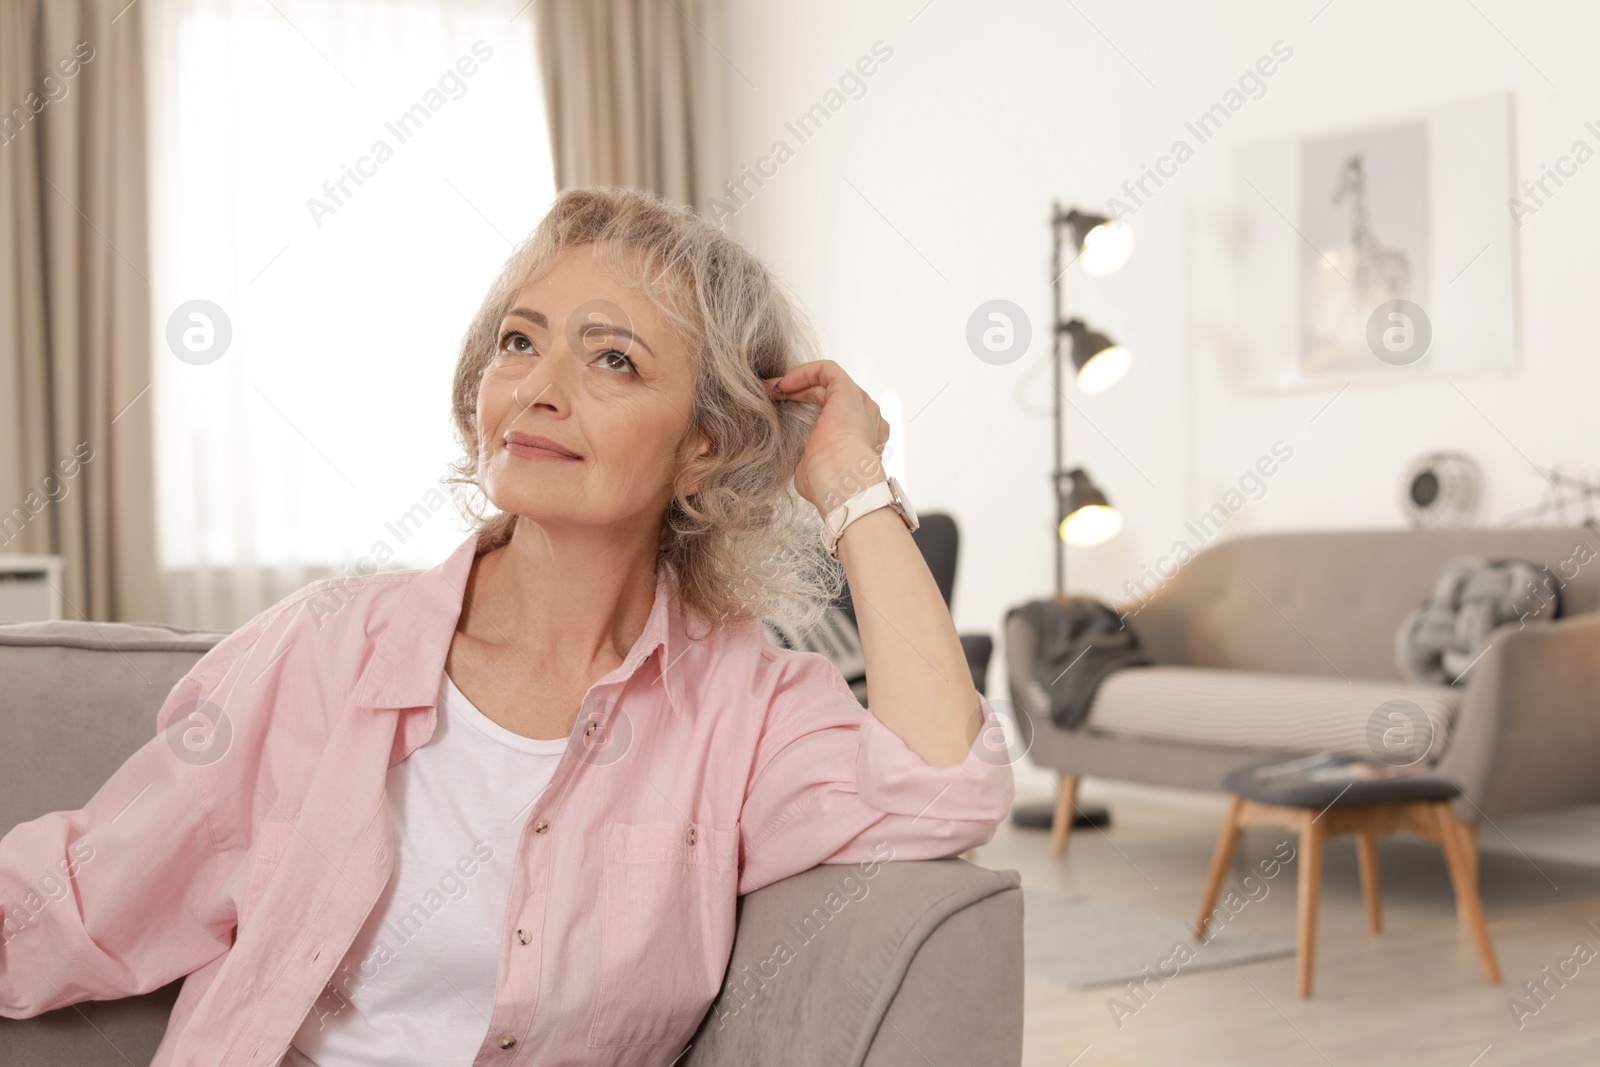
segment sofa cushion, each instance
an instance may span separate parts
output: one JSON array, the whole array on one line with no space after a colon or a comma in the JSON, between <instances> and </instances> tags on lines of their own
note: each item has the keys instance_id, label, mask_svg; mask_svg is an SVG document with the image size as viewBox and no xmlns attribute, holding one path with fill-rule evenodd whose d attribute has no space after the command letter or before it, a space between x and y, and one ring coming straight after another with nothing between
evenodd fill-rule
<instances>
[{"instance_id":1,"label":"sofa cushion","mask_svg":"<svg viewBox=\"0 0 1600 1067\"><path fill-rule=\"evenodd\" d=\"M1085 726L1098 733L1220 747L1303 753L1329 751L1360 758L1375 758L1398 766L1432 761L1444 752L1451 725L1465 695L1462 689L1307 675L1277 674L1209 668L1154 666L1117 671L1101 683Z\"/></svg>"},{"instance_id":2,"label":"sofa cushion","mask_svg":"<svg viewBox=\"0 0 1600 1067\"><path fill-rule=\"evenodd\" d=\"M1451 560L1440 570L1428 598L1401 623L1396 639L1396 665L1405 679L1418 684L1463 684L1471 667L1477 663L1488 644L1490 635L1500 625L1533 617L1554 618L1561 616L1560 582L1545 566L1518 559L1493 560L1467 556Z\"/></svg>"}]
</instances>

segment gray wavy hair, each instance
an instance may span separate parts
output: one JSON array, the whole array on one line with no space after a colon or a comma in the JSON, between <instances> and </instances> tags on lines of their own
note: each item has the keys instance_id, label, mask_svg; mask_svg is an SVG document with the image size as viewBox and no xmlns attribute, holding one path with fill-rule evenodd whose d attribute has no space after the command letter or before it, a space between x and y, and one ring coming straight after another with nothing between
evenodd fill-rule
<instances>
[{"instance_id":1,"label":"gray wavy hair","mask_svg":"<svg viewBox=\"0 0 1600 1067\"><path fill-rule=\"evenodd\" d=\"M462 341L452 387L452 420L463 455L449 466L457 506L478 534L496 546L509 540L518 516L498 511L487 499L478 480L483 444L475 413L480 381L497 350L499 325L519 290L553 259L572 246L593 244L601 263L619 282L644 292L682 338L695 368L690 424L712 443L707 455L689 461L676 480L660 533L657 560L680 599L714 625L730 619L772 619L806 631L843 589L843 571L820 546L821 516L794 489L793 474L819 410L815 405L773 401L763 382L815 357L816 337L779 282L755 255L693 210L646 191L617 186L592 186L564 191L532 233L518 245L491 286ZM682 486L699 484L691 495Z\"/></svg>"}]
</instances>

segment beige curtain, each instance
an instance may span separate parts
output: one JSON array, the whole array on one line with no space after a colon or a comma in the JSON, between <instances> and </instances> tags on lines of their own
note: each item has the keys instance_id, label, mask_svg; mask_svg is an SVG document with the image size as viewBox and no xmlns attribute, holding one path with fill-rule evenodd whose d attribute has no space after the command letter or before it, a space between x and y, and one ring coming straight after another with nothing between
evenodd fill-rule
<instances>
[{"instance_id":1,"label":"beige curtain","mask_svg":"<svg viewBox=\"0 0 1600 1067\"><path fill-rule=\"evenodd\" d=\"M64 557L65 616L100 621L158 619L160 611L153 457L142 34L138 7L123 0L0 0L0 553L45 553Z\"/></svg>"},{"instance_id":2,"label":"beige curtain","mask_svg":"<svg viewBox=\"0 0 1600 1067\"><path fill-rule=\"evenodd\" d=\"M696 207L705 191L697 162L703 136L701 116L703 5L697 0L540 0L535 7L540 60L558 190L590 184L621 184L649 190Z\"/></svg>"}]
</instances>

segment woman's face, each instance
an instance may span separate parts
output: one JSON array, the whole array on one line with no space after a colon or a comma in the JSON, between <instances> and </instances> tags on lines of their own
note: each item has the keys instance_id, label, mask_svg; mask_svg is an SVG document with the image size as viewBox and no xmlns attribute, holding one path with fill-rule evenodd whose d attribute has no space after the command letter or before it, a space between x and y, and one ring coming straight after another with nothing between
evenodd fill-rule
<instances>
[{"instance_id":1,"label":"woman's face","mask_svg":"<svg viewBox=\"0 0 1600 1067\"><path fill-rule=\"evenodd\" d=\"M632 523L655 529L671 497L672 481L684 461L709 447L697 434L685 441L693 390L693 367L686 348L648 297L615 281L597 261L593 244L570 247L520 289L499 327L497 350L482 379L476 402L482 445L480 484L496 508L545 523L603 526Z\"/></svg>"}]
</instances>

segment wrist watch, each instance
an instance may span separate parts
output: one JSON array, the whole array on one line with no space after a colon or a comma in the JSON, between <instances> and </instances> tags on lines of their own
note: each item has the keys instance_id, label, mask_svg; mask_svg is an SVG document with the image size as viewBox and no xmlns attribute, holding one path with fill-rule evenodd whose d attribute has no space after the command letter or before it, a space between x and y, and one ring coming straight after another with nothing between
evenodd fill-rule
<instances>
[{"instance_id":1,"label":"wrist watch","mask_svg":"<svg viewBox=\"0 0 1600 1067\"><path fill-rule=\"evenodd\" d=\"M857 493L832 510L825 518L821 535L822 542L830 557L839 560L837 548L841 535L850 524L863 516L883 507L891 507L897 512L912 532L919 528L919 521L914 509L897 480L890 476L886 481L877 483Z\"/></svg>"}]
</instances>

